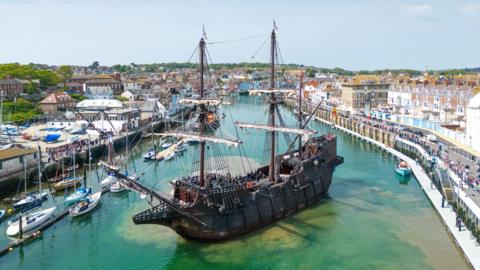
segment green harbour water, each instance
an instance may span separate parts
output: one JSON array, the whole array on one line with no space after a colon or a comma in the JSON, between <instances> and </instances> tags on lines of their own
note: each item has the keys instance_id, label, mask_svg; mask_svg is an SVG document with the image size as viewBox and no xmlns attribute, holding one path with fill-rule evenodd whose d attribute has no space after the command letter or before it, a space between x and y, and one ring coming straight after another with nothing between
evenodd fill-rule
<instances>
[{"instance_id":1,"label":"green harbour water","mask_svg":"<svg viewBox=\"0 0 480 270\"><path fill-rule=\"evenodd\" d=\"M338 136L338 154L345 157L345 162L336 169L328 197L307 209L262 229L227 242L207 243L185 240L167 228L155 225L134 225L131 216L146 209L149 205L134 192L119 194L104 194L101 206L88 216L76 219L66 218L44 232L41 238L0 258L0 270L24 269L45 270L67 269L71 270L106 269L348 269L469 269L462 255L457 249L417 182L413 178L406 184L401 184L395 177L394 169L395 159L379 149L347 135L334 131ZM171 161L163 161L156 164L144 162L141 157L150 147L150 141L146 140L134 149L135 166L137 174L146 171L142 181L164 192L169 190L168 181L189 172L196 151L195 147L190 147L184 154ZM259 98L241 97L235 99L231 107L224 110L226 116L218 133L231 137L235 135L232 118L242 122L266 123L265 107ZM263 156L264 134L256 131L239 131L239 136L244 142L245 152L258 163L264 163ZM7 245L5 221L0 226L0 245ZM312 122L311 127L323 133L329 130L327 126ZM287 123L294 125L293 115L282 108ZM238 149L224 149L227 156L238 154ZM96 174L90 173L89 180L95 186ZM281 146L279 150L285 150L283 137L279 136ZM57 198L58 207L63 207L60 202L61 196ZM135 170L132 163L128 171Z\"/></svg>"}]
</instances>

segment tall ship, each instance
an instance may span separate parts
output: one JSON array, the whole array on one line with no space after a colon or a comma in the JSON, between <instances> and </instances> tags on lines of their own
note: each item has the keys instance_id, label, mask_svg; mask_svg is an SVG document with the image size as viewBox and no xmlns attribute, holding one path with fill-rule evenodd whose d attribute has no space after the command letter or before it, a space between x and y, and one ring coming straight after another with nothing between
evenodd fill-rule
<instances>
[{"instance_id":1,"label":"tall ship","mask_svg":"<svg viewBox=\"0 0 480 270\"><path fill-rule=\"evenodd\" d=\"M127 176L118 167L106 165L108 170L114 172L122 183L150 198L150 208L133 216L133 223L138 224L156 224L169 227L177 233L187 238L208 241L227 240L239 235L253 231L296 213L314 204L327 194L332 181L332 177L335 167L343 163L343 158L336 154L336 138L334 134L315 135L315 131L305 129L313 114L304 119L300 112L297 128L285 127L279 109L279 96L294 93L296 89L275 89L275 63L277 52L276 27L271 31L270 66L270 88L251 90L251 94L265 95L268 101L268 123L264 125L235 122L236 126L243 129L255 129L265 131L269 142L269 164L234 177L228 172L207 169L205 153L207 145L224 144L231 147L238 147L242 141L213 136L206 133L207 107L219 105L221 100L205 97L204 93L205 51L206 41L201 37L199 44L199 58L200 86L199 97L184 101L197 105L200 126L197 133L175 132L167 132L162 134L189 140L197 140L199 144L199 163L198 170L170 182L172 189L169 196L148 187L137 177ZM279 133L292 134L294 138L284 153L276 153ZM299 95L299 104L301 113L301 95Z\"/></svg>"}]
</instances>

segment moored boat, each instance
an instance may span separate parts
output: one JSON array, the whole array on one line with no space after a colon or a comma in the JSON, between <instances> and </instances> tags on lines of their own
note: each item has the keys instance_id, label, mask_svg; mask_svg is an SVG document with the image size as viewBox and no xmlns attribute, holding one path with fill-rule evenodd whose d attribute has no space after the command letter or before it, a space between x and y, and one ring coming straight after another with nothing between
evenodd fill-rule
<instances>
[{"instance_id":1,"label":"moored boat","mask_svg":"<svg viewBox=\"0 0 480 270\"><path fill-rule=\"evenodd\" d=\"M116 167L106 166L109 170L116 170L119 180L133 190L150 196L150 208L134 216L133 220L135 224L157 224L169 227L177 233L188 238L202 240L227 240L238 235L250 232L273 223L282 218L292 215L324 198L327 194L332 181L332 177L335 167L343 163L343 158L337 155L336 136L331 133L320 136L314 136L316 132L308 129L308 123L322 103L312 110L307 121L303 122L299 116L298 128L286 127L278 107L279 101L276 96L295 92L291 89L275 89L276 85L275 79L276 35L274 26L271 36L271 69L269 89L252 89L251 94L268 94L268 125L235 122L236 126L242 129L251 128L265 131L269 135L266 139L270 155L269 164L256 169L248 168L233 176L228 166L222 165L224 161L220 152L213 154L212 161L206 160L206 151L220 144L230 147L239 147L242 142L239 138L229 139L205 134L207 123L207 106L221 103L205 96L204 81L206 66L206 41L201 37L198 49L200 58L198 98L189 100L196 105L196 113L200 116L198 132L165 132L161 135L191 140L199 142L198 160L193 160L191 173L172 181L172 189L169 195L165 195L149 187L137 178L131 180ZM292 134L296 136L289 144L287 151L280 153L276 152L279 132Z\"/></svg>"},{"instance_id":2,"label":"moored boat","mask_svg":"<svg viewBox=\"0 0 480 270\"><path fill-rule=\"evenodd\" d=\"M165 149L169 148L172 144L173 143L169 143L167 142L165 143L164 143L160 146L164 149Z\"/></svg>"},{"instance_id":3,"label":"moored boat","mask_svg":"<svg viewBox=\"0 0 480 270\"><path fill-rule=\"evenodd\" d=\"M100 182L101 189L102 188L109 188L112 184L116 183L118 179L117 178L114 174L110 174Z\"/></svg>"},{"instance_id":4,"label":"moored boat","mask_svg":"<svg viewBox=\"0 0 480 270\"><path fill-rule=\"evenodd\" d=\"M60 191L66 189L72 188L78 185L78 186L81 185L81 180L78 178L68 178L70 179L66 179L59 181L52 185L52 188L56 191Z\"/></svg>"},{"instance_id":5,"label":"moored boat","mask_svg":"<svg viewBox=\"0 0 480 270\"><path fill-rule=\"evenodd\" d=\"M102 193L101 194L101 191L95 193L84 198L78 202L72 207L69 210L69 212L70 216L74 217L78 216L83 215L93 210L99 203L100 202Z\"/></svg>"},{"instance_id":6,"label":"moored boat","mask_svg":"<svg viewBox=\"0 0 480 270\"><path fill-rule=\"evenodd\" d=\"M49 195L45 192L41 192L39 193L35 193L29 194L12 205L13 208L17 211L22 211L22 212L30 210L37 207L41 206L44 201L47 200L47 195Z\"/></svg>"},{"instance_id":7,"label":"moored boat","mask_svg":"<svg viewBox=\"0 0 480 270\"><path fill-rule=\"evenodd\" d=\"M402 162L397 162L395 165L395 171L398 175L403 176L407 176L411 175L412 172L411 169L405 161L400 161Z\"/></svg>"},{"instance_id":8,"label":"moored boat","mask_svg":"<svg viewBox=\"0 0 480 270\"><path fill-rule=\"evenodd\" d=\"M117 181L118 182L113 183L110 187L110 192L115 193L117 193L122 192L127 190L127 187L123 184Z\"/></svg>"},{"instance_id":9,"label":"moored boat","mask_svg":"<svg viewBox=\"0 0 480 270\"><path fill-rule=\"evenodd\" d=\"M165 154L164 160L168 161L169 160L173 159L175 156L175 152L173 151L171 152L166 155Z\"/></svg>"},{"instance_id":10,"label":"moored boat","mask_svg":"<svg viewBox=\"0 0 480 270\"><path fill-rule=\"evenodd\" d=\"M76 203L84 198L90 194L92 189L91 188L91 187L86 188L80 187L82 188L77 188L73 194L71 194L65 198L65 204L70 205Z\"/></svg>"},{"instance_id":11,"label":"moored boat","mask_svg":"<svg viewBox=\"0 0 480 270\"><path fill-rule=\"evenodd\" d=\"M49 208L22 216L22 231L27 232L39 227L51 218L54 214L56 207ZM11 222L8 226L6 233L9 236L15 236L19 234L20 228L19 219L14 220L16 221Z\"/></svg>"},{"instance_id":12,"label":"moored boat","mask_svg":"<svg viewBox=\"0 0 480 270\"><path fill-rule=\"evenodd\" d=\"M143 157L145 161L149 161L154 159L155 157L155 153L154 149L150 149Z\"/></svg>"}]
</instances>

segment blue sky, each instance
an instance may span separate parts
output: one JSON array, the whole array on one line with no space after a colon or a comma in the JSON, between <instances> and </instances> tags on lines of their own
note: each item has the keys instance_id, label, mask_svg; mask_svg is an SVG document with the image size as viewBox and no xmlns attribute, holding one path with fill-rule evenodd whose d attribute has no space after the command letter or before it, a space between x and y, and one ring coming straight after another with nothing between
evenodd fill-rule
<instances>
[{"instance_id":1,"label":"blue sky","mask_svg":"<svg viewBox=\"0 0 480 270\"><path fill-rule=\"evenodd\" d=\"M284 62L329 67L340 67L354 70L392 68L439 69L480 66L480 1L456 0L417 1L411 0L349 0L297 1L203 0L172 0L168 1L134 0L0 0L0 63L8 62L87 65L96 60L105 65L123 63L183 62L188 60L202 32L202 25L205 25L209 42L228 40L269 32L274 17L279 29L278 36ZM264 36L238 42L210 45L209 50L213 62L266 61L266 51L261 50L255 59L250 58L264 41Z\"/></svg>"}]
</instances>

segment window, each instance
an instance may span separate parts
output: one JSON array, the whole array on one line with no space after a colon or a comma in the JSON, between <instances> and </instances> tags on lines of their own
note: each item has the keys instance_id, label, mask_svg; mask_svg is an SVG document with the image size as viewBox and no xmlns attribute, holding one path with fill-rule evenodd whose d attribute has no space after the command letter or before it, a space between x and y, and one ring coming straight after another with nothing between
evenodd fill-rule
<instances>
[{"instance_id":1,"label":"window","mask_svg":"<svg viewBox=\"0 0 480 270\"><path fill-rule=\"evenodd\" d=\"M457 106L457 112L459 113L463 113L463 106Z\"/></svg>"},{"instance_id":2,"label":"window","mask_svg":"<svg viewBox=\"0 0 480 270\"><path fill-rule=\"evenodd\" d=\"M424 102L423 105L424 108L428 108L429 107L429 103L428 102Z\"/></svg>"},{"instance_id":3,"label":"window","mask_svg":"<svg viewBox=\"0 0 480 270\"><path fill-rule=\"evenodd\" d=\"M3 169L3 162L0 161L0 169Z\"/></svg>"},{"instance_id":4,"label":"window","mask_svg":"<svg viewBox=\"0 0 480 270\"><path fill-rule=\"evenodd\" d=\"M23 164L24 160L23 156L20 156L19 158L19 162Z\"/></svg>"},{"instance_id":5,"label":"window","mask_svg":"<svg viewBox=\"0 0 480 270\"><path fill-rule=\"evenodd\" d=\"M34 153L33 156L34 159L37 159L37 153Z\"/></svg>"},{"instance_id":6,"label":"window","mask_svg":"<svg viewBox=\"0 0 480 270\"><path fill-rule=\"evenodd\" d=\"M434 98L434 102L440 102L440 97L436 96Z\"/></svg>"}]
</instances>

